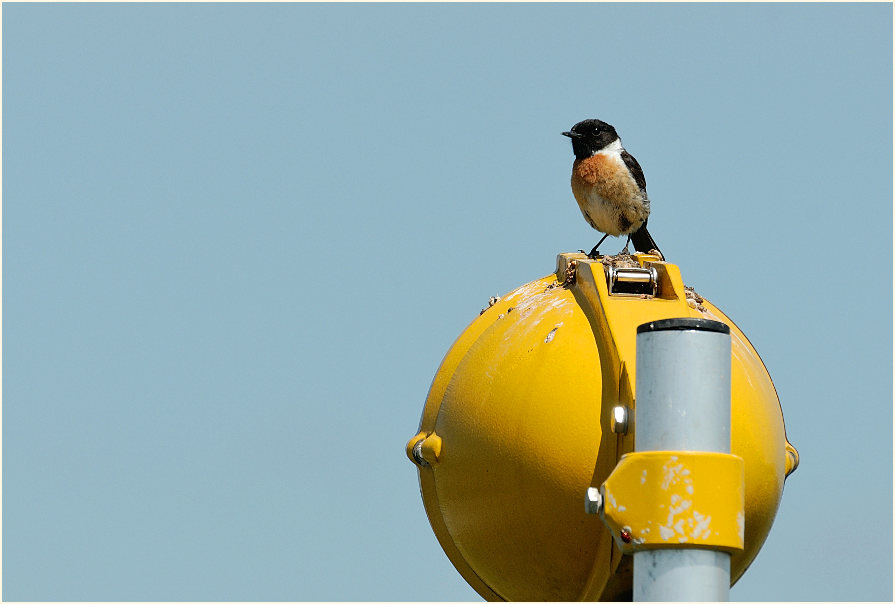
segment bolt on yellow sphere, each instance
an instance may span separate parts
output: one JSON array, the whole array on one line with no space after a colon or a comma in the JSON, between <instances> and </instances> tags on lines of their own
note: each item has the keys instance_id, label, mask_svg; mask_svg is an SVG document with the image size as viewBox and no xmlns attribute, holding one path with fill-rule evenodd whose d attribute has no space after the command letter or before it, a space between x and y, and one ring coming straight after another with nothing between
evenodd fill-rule
<instances>
[{"instance_id":1,"label":"bolt on yellow sphere","mask_svg":"<svg viewBox=\"0 0 895 604\"><path fill-rule=\"evenodd\" d=\"M636 327L642 323L668 318L691 317L718 320L730 326L732 350L731 379L731 454L743 459L745 483L744 547L731 555L731 582L737 581L755 557L768 534L781 499L785 477L798 466L798 453L786 440L781 407L770 376L749 340L722 311L683 285L678 267L650 254L593 260L582 254L560 254L555 273L525 285L496 300L469 325L447 353L430 387L417 434L406 444L407 455L417 466L424 506L438 541L463 578L484 598L491 601L593 601L631 598L632 558L621 551L598 515L585 513L585 492L604 483L623 454L633 452L636 432L635 361Z\"/></svg>"}]
</instances>

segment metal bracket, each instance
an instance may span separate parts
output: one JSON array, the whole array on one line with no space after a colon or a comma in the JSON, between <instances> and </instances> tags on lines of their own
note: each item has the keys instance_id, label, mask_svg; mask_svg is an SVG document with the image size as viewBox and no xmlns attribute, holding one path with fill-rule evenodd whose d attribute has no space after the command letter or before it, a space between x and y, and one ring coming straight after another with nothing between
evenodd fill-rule
<instances>
[{"instance_id":1,"label":"metal bracket","mask_svg":"<svg viewBox=\"0 0 895 604\"><path fill-rule=\"evenodd\" d=\"M669 548L706 548L734 552L744 548L744 463L741 457L723 453L680 451L649 451L625 454L600 488L601 500L601 516L622 551L626 553L650 549Z\"/></svg>"}]
</instances>

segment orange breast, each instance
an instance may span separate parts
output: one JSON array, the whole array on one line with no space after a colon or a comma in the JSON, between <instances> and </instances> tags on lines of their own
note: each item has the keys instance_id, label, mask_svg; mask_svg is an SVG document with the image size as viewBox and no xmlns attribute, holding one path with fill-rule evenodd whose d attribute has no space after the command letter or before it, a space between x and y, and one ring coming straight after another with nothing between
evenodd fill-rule
<instances>
[{"instance_id":1,"label":"orange breast","mask_svg":"<svg viewBox=\"0 0 895 604\"><path fill-rule=\"evenodd\" d=\"M575 176L586 184L595 185L605 182L613 178L615 170L614 162L606 155L602 154L598 154L583 160L575 160L573 170Z\"/></svg>"},{"instance_id":2,"label":"orange breast","mask_svg":"<svg viewBox=\"0 0 895 604\"><path fill-rule=\"evenodd\" d=\"M624 205L631 199L640 197L640 191L636 184L618 158L599 153L589 158L575 161L573 168L573 180L577 180L580 185L595 187L598 194L605 199Z\"/></svg>"},{"instance_id":3,"label":"orange breast","mask_svg":"<svg viewBox=\"0 0 895 604\"><path fill-rule=\"evenodd\" d=\"M631 232L640 226L650 213L642 193L621 159L616 155L599 153L586 159L574 161L571 182L573 193L584 216L592 227L602 232L617 236Z\"/></svg>"}]
</instances>

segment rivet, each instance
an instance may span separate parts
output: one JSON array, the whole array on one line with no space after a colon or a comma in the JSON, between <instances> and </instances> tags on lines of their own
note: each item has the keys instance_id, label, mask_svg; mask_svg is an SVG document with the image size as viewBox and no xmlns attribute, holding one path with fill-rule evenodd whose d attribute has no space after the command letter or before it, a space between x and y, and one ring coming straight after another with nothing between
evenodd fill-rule
<instances>
[{"instance_id":1,"label":"rivet","mask_svg":"<svg viewBox=\"0 0 895 604\"><path fill-rule=\"evenodd\" d=\"M418 441L413 447L412 450L412 455L415 461L419 466L423 467L427 467L430 465L424 458L422 454L422 448L423 440Z\"/></svg>"}]
</instances>

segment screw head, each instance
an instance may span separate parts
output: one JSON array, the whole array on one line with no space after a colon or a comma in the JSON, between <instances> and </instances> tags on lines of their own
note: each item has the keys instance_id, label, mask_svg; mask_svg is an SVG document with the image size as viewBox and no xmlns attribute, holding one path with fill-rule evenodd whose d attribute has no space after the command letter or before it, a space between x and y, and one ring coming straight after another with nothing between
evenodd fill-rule
<instances>
[{"instance_id":1,"label":"screw head","mask_svg":"<svg viewBox=\"0 0 895 604\"><path fill-rule=\"evenodd\" d=\"M589 487L586 492L585 499L585 511L589 514L598 514L601 512L603 504L603 498L598 488L594 487Z\"/></svg>"},{"instance_id":2,"label":"screw head","mask_svg":"<svg viewBox=\"0 0 895 604\"><path fill-rule=\"evenodd\" d=\"M619 434L626 434L628 430L628 423L629 411L627 407L619 405L612 408L611 421L610 421L612 432Z\"/></svg>"}]
</instances>

